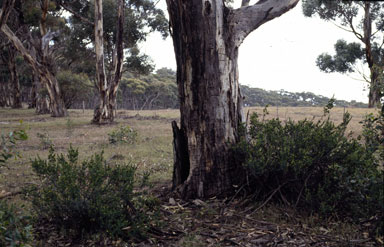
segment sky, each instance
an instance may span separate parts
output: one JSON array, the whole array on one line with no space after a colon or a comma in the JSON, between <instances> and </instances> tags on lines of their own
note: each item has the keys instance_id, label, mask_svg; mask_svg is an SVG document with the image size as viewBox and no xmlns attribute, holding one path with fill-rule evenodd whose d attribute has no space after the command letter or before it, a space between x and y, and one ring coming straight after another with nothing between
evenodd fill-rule
<instances>
[{"instance_id":1,"label":"sky","mask_svg":"<svg viewBox=\"0 0 384 247\"><path fill-rule=\"evenodd\" d=\"M283 90L291 92L312 92L316 94L343 100L354 100L367 103L368 99L367 83L353 78L362 79L359 74L348 75L337 73L325 73L320 71L316 64L316 58L322 53L334 54L334 45L338 39L344 39L351 42L358 42L354 35L340 29L333 24L316 17L309 18L302 15L301 0L295 8L279 17L267 22L251 33L240 47L239 52L239 80L240 84L267 90ZM159 33L152 33L145 43L141 44L142 52L150 56L156 65L156 69L167 67L176 70L176 64L172 41L170 37L163 41ZM160 0L158 6L166 11L165 0ZM234 7L238 7L240 0L235 0Z\"/></svg>"}]
</instances>

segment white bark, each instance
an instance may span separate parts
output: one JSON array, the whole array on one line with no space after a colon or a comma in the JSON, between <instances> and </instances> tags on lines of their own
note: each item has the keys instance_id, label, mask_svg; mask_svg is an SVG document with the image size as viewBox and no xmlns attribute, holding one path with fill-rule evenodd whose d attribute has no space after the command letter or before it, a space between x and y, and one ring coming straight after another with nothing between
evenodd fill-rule
<instances>
[{"instance_id":1,"label":"white bark","mask_svg":"<svg viewBox=\"0 0 384 247\"><path fill-rule=\"evenodd\" d=\"M96 59L97 67L96 65L97 74L97 78L99 85L100 89L107 90L107 82L105 74L104 52L103 27L103 11L102 0L95 0L95 47Z\"/></svg>"}]
</instances>

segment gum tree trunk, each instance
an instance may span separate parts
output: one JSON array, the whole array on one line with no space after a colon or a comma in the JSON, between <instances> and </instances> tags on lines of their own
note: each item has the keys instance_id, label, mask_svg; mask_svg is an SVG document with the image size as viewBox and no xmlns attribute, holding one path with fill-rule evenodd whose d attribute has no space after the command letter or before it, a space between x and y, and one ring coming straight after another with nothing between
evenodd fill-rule
<instances>
[{"instance_id":1,"label":"gum tree trunk","mask_svg":"<svg viewBox=\"0 0 384 247\"><path fill-rule=\"evenodd\" d=\"M124 9L124 0L118 0L117 30L116 39L116 48L113 54L113 62L114 70L110 78L107 78L105 71L103 37L103 17L102 0L95 0L95 42L96 64L96 70L100 101L95 110L92 122L97 124L108 123L112 123L114 120L114 111L116 108L116 97L119 84L121 79L124 55L123 54L123 41Z\"/></svg>"},{"instance_id":2,"label":"gum tree trunk","mask_svg":"<svg viewBox=\"0 0 384 247\"><path fill-rule=\"evenodd\" d=\"M12 8L15 0L5 0L3 3L2 9L0 13L0 29L6 36L12 44L22 55L25 59L32 67L35 72L39 75L41 82L45 84L48 91L50 102L50 109L52 117L63 117L67 115L67 111L65 107L64 102L62 99L60 89L57 81L53 73L49 70L50 64L43 60L41 64L27 49L26 49L20 40L6 24L7 19ZM49 43L55 34L51 32L47 33L45 29L42 29L41 48L42 54L45 59L47 52ZM41 24L44 22L44 13L46 14L48 10L46 7L41 20ZM49 1L44 0L44 4L47 5ZM45 28L43 24L41 28Z\"/></svg>"},{"instance_id":3,"label":"gum tree trunk","mask_svg":"<svg viewBox=\"0 0 384 247\"><path fill-rule=\"evenodd\" d=\"M67 115L67 111L65 107L64 102L61 97L60 89L57 81L54 75L49 71L47 67L37 61L35 57L31 56L31 55L25 48L21 42L11 30L5 25L3 25L2 30L12 43L15 47L23 56L27 60L34 70L39 76L42 82L42 83L46 84L46 87L48 91L50 102L51 117L63 117Z\"/></svg>"},{"instance_id":4,"label":"gum tree trunk","mask_svg":"<svg viewBox=\"0 0 384 247\"><path fill-rule=\"evenodd\" d=\"M15 58L16 54L16 50L12 47L8 47L8 62L7 60L8 67L10 74L10 80L12 91L12 108L22 108L21 96L20 89L20 85L18 75L16 68L16 60Z\"/></svg>"},{"instance_id":5,"label":"gum tree trunk","mask_svg":"<svg viewBox=\"0 0 384 247\"><path fill-rule=\"evenodd\" d=\"M180 128L173 122L175 163L174 167L173 186L178 188L185 199L196 198L208 198L214 196L224 196L232 191L239 178L240 165L231 152L231 146L239 141L239 127L243 120L242 103L238 80L238 48L248 34L264 23L286 12L295 6L299 0L263 0L249 7L249 1L243 1L243 7L232 11L224 6L223 0L167 0L170 23L177 63L177 80L179 92L181 117L180 122Z\"/></svg>"},{"instance_id":6,"label":"gum tree trunk","mask_svg":"<svg viewBox=\"0 0 384 247\"><path fill-rule=\"evenodd\" d=\"M376 107L380 101L380 92L379 85L377 85L378 81L379 74L375 68L375 61L373 56L371 40L372 35L372 31L371 8L371 3L365 1L364 6L364 21L363 26L364 32L362 40L365 45L365 50L366 60L368 64L370 71L369 92L369 96L368 94L369 100L368 107L371 108Z\"/></svg>"}]
</instances>

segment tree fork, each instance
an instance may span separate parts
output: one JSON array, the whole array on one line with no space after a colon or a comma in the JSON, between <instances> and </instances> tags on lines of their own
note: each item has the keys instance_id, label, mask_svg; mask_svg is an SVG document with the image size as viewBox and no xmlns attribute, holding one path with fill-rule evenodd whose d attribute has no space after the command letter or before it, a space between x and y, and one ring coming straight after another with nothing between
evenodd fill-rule
<instances>
[{"instance_id":1,"label":"tree fork","mask_svg":"<svg viewBox=\"0 0 384 247\"><path fill-rule=\"evenodd\" d=\"M114 121L114 117L116 106L116 99L118 87L122 76L122 72L124 56L123 45L124 24L125 12L125 5L123 0L118 0L117 19L116 48L113 53L113 65L114 69L113 72L108 79L105 72L104 54L103 21L103 8L101 0L95 0L95 42L96 64L96 69L98 88L100 95L100 102L95 110L92 122L96 124L111 123Z\"/></svg>"},{"instance_id":2,"label":"tree fork","mask_svg":"<svg viewBox=\"0 0 384 247\"><path fill-rule=\"evenodd\" d=\"M0 29L7 37L13 45L22 55L26 61L30 64L34 71L38 74L42 81L46 86L50 99L51 117L62 117L67 116L67 111L64 104L57 81L55 77L44 64L39 63L35 57L25 48L23 44L20 40L12 31L6 24L9 14L14 4L15 0L5 0L3 3L2 9L0 12ZM49 43L49 39L45 41ZM44 40L45 36L41 38Z\"/></svg>"}]
</instances>

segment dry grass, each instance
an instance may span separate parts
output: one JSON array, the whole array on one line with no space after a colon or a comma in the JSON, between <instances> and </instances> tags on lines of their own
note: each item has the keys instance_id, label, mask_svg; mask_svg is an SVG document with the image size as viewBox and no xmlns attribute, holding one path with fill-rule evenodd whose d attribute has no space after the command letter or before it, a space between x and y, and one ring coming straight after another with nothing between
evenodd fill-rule
<instances>
[{"instance_id":1,"label":"dry grass","mask_svg":"<svg viewBox=\"0 0 384 247\"><path fill-rule=\"evenodd\" d=\"M269 119L278 117L280 120L285 121L291 119L296 121L306 119L313 119L318 120L323 117L323 108L319 107L269 107L268 110L269 113L266 118ZM341 123L343 119L344 112L349 112L353 118L348 126L347 132L352 131L354 137L360 135L362 131L362 125L358 122L361 122L367 114L372 113L377 113L377 109L359 108L344 108L336 107L331 110L330 115L330 119L337 124ZM263 107L252 107L245 110L251 114L256 111L259 115L263 115Z\"/></svg>"},{"instance_id":2,"label":"dry grass","mask_svg":"<svg viewBox=\"0 0 384 247\"><path fill-rule=\"evenodd\" d=\"M0 133L7 133L13 130L21 128L27 129L28 140L17 144L21 157L16 160L10 160L8 168L0 168L0 191L12 192L29 183L34 181L31 169L31 160L38 156L45 158L48 154L48 147L51 142L57 151L65 153L69 145L79 149L80 161L96 153L104 151L104 155L107 160L116 158L116 162L129 162L137 165L139 171L150 171L153 175L152 180L156 182L169 181L171 177L172 151L172 137L171 121L177 118L179 111L147 111L138 113L133 111L118 111L115 124L98 126L90 123L93 111L69 110L69 118L53 118L48 115L35 115L33 110L26 110L0 109ZM139 132L139 137L137 143L132 145L110 145L108 139L108 134L118 127L128 125Z\"/></svg>"},{"instance_id":3,"label":"dry grass","mask_svg":"<svg viewBox=\"0 0 384 247\"><path fill-rule=\"evenodd\" d=\"M119 162L134 162L140 170L152 172L152 182L167 182L171 181L172 161L172 136L171 121L179 119L179 110L130 111L118 110L115 124L97 126L90 123L93 113L90 109L86 111L78 110L69 110L69 118L53 118L48 115L35 115L33 110L23 109L19 110L7 109L0 109L0 133L7 133L18 128L26 128L29 137L27 141L19 143L19 152L23 155L19 159L11 161L8 169L3 169L0 174L0 191L12 191L25 184L33 181L30 166L30 160L38 156L46 157L48 153L47 145L51 142L57 151L64 153L70 144L79 150L81 160L103 150L107 159L119 158ZM284 121L289 118L294 120L309 119L320 119L323 114L323 109L319 107L270 107L268 118L277 117ZM128 125L137 130L139 134L139 139L137 143L132 145L111 145L108 141L108 133L122 125ZM348 129L356 136L361 133L361 122L365 114L375 111L370 109L347 108L353 117ZM341 122L344 108L336 108L331 111L331 119L336 122ZM257 112L262 115L263 107L245 108L245 112ZM37 135L46 135L45 139Z\"/></svg>"}]
</instances>

